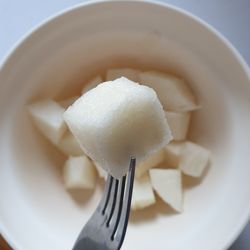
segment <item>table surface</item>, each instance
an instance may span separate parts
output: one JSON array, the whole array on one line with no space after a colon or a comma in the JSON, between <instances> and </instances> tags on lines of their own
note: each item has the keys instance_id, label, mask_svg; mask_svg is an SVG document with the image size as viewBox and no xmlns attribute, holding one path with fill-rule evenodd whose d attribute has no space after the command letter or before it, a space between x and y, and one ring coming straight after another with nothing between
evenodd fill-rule
<instances>
[{"instance_id":1,"label":"table surface","mask_svg":"<svg viewBox=\"0 0 250 250\"><path fill-rule=\"evenodd\" d=\"M210 24L226 37L237 49L250 66L250 34L249 30L250 18L250 0L187 0L166 0L162 2L169 3L187 10L206 21ZM27 0L0 0L0 63L16 42L41 21L59 11L70 6L83 2L79 0L45 0L41 1ZM240 236L231 247L229 250L250 250L250 222ZM10 249L0 236L0 250L8 250Z\"/></svg>"}]
</instances>

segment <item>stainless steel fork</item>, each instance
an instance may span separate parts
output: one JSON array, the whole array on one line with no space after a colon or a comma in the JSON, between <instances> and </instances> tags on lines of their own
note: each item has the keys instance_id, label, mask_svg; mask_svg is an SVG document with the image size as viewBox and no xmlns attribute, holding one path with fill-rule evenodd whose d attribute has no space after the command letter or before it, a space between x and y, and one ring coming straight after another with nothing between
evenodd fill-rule
<instances>
[{"instance_id":1,"label":"stainless steel fork","mask_svg":"<svg viewBox=\"0 0 250 250\"><path fill-rule=\"evenodd\" d=\"M120 179L119 180L114 178L110 175L108 175L104 191L103 196L97 208L90 219L84 227L81 232L72 250L116 250L120 249L124 240L128 222L133 188L134 177L136 161L135 158L131 158L129 170L128 174Z\"/></svg>"}]
</instances>

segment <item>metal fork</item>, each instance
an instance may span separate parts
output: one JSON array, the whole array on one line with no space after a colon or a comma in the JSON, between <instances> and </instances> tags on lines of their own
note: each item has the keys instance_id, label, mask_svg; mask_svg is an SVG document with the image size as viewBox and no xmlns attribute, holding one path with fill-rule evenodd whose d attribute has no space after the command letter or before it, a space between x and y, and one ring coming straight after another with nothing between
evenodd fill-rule
<instances>
[{"instance_id":1,"label":"metal fork","mask_svg":"<svg viewBox=\"0 0 250 250\"><path fill-rule=\"evenodd\" d=\"M131 158L128 174L123 177L119 180L114 178L110 175L108 175L104 191L103 196L97 208L90 219L84 227L81 232L72 250L116 250L120 249L124 240L125 235L127 227L129 217L132 194L136 161L135 158Z\"/></svg>"}]
</instances>

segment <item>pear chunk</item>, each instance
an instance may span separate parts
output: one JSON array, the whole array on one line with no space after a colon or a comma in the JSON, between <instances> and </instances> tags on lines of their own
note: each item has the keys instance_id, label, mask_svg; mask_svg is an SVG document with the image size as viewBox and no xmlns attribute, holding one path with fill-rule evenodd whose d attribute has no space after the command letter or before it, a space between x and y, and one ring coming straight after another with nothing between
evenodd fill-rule
<instances>
[{"instance_id":1,"label":"pear chunk","mask_svg":"<svg viewBox=\"0 0 250 250\"><path fill-rule=\"evenodd\" d=\"M140 84L144 84L154 89L156 92L163 106L166 111L172 111L181 112L194 110L198 108L196 101L191 89L185 81L172 75L164 73L153 71L146 71L148 72L143 72L139 74L139 80Z\"/></svg>"},{"instance_id":2,"label":"pear chunk","mask_svg":"<svg viewBox=\"0 0 250 250\"><path fill-rule=\"evenodd\" d=\"M210 153L208 150L201 146L192 142L187 141L182 148L180 155L179 165L179 169L185 174L194 177L200 177L204 171L204 170L208 164L209 159L210 157Z\"/></svg>"},{"instance_id":3,"label":"pear chunk","mask_svg":"<svg viewBox=\"0 0 250 250\"><path fill-rule=\"evenodd\" d=\"M96 180L96 171L94 166L90 160L85 156L80 156L78 157L69 157L67 161L65 163L63 170L63 175L65 186L68 189L93 189L95 188Z\"/></svg>"},{"instance_id":4,"label":"pear chunk","mask_svg":"<svg viewBox=\"0 0 250 250\"><path fill-rule=\"evenodd\" d=\"M154 90L146 86L139 85L123 77L113 81L100 84L95 88L89 91L73 103L64 113L64 118L69 128L80 144L86 154L99 166L103 168L109 173L116 178L120 178L128 172L129 165L131 157L135 157L138 165L150 155L165 146L172 138L171 133L165 118L165 114Z\"/></svg>"},{"instance_id":5,"label":"pear chunk","mask_svg":"<svg viewBox=\"0 0 250 250\"><path fill-rule=\"evenodd\" d=\"M173 168L177 168L179 164L180 156L182 148L185 143L186 142L177 142L173 141L171 142L165 146L165 162L167 166Z\"/></svg>"},{"instance_id":6,"label":"pear chunk","mask_svg":"<svg viewBox=\"0 0 250 250\"><path fill-rule=\"evenodd\" d=\"M151 205L155 203L155 197L150 180L148 173L147 173L142 176L142 177L134 179L134 183L132 199L131 206L132 210L137 210L142 209Z\"/></svg>"},{"instance_id":7,"label":"pear chunk","mask_svg":"<svg viewBox=\"0 0 250 250\"><path fill-rule=\"evenodd\" d=\"M59 104L54 101L50 99L45 99L40 101L33 103L30 105L28 107L29 112L36 126L42 133L42 134L54 144L58 144L63 135L67 128L67 127L63 119L63 114L65 110L65 109L60 106Z\"/></svg>"},{"instance_id":8,"label":"pear chunk","mask_svg":"<svg viewBox=\"0 0 250 250\"><path fill-rule=\"evenodd\" d=\"M174 209L179 212L182 212L182 184L181 171L177 169L155 169L155 168L149 170L150 177L153 188L162 199L162 200L168 204Z\"/></svg>"},{"instance_id":9,"label":"pear chunk","mask_svg":"<svg viewBox=\"0 0 250 250\"><path fill-rule=\"evenodd\" d=\"M67 131L60 141L58 145L58 148L65 154L69 156L80 156L84 154L84 153L76 139L72 134L70 131Z\"/></svg>"},{"instance_id":10,"label":"pear chunk","mask_svg":"<svg viewBox=\"0 0 250 250\"><path fill-rule=\"evenodd\" d=\"M190 112L177 112L167 111L166 113L165 111L166 118L173 136L173 140L177 141L184 140L185 140L188 132L191 114Z\"/></svg>"},{"instance_id":11,"label":"pear chunk","mask_svg":"<svg viewBox=\"0 0 250 250\"><path fill-rule=\"evenodd\" d=\"M164 161L165 157L165 151L164 149L160 149L155 153L150 156L144 161L139 164L136 168L136 169L135 173L137 178L141 177L143 175L151 168L155 167L159 164Z\"/></svg>"}]
</instances>

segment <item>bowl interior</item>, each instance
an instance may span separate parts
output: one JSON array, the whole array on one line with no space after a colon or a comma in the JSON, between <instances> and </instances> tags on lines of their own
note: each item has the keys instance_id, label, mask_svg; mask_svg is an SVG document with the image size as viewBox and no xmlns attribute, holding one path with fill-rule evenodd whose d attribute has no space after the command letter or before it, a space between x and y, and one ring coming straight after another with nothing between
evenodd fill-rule
<instances>
[{"instance_id":1,"label":"bowl interior","mask_svg":"<svg viewBox=\"0 0 250 250\"><path fill-rule=\"evenodd\" d=\"M88 79L98 73L104 74L105 68L125 66L143 69L153 69L172 72L186 79L198 97L202 107L192 118L192 128L189 138L210 149L212 153L211 165L202 181L185 179L184 210L183 214L176 214L160 201L156 206L132 214L123 249L152 249L156 244L158 249L221 249L227 247L236 236L246 220L250 209L250 172L248 166L248 149L250 121L248 108L250 104L250 92L249 77L241 60L229 45L202 23L178 10L150 3L121 1L121 2L106 2L78 7L46 23L21 43L8 59L0 73L0 127L0 154L2 161L0 180L0 194L6 202L0 204L0 220L3 232L16 249L50 249L59 250L71 248L81 228L90 216L100 198L103 182L95 192L68 193L64 189L61 176L61 168L65 158L40 135L32 125L27 115L26 105L33 100L44 97L51 97L59 100L77 94Z\"/></svg>"}]
</instances>

